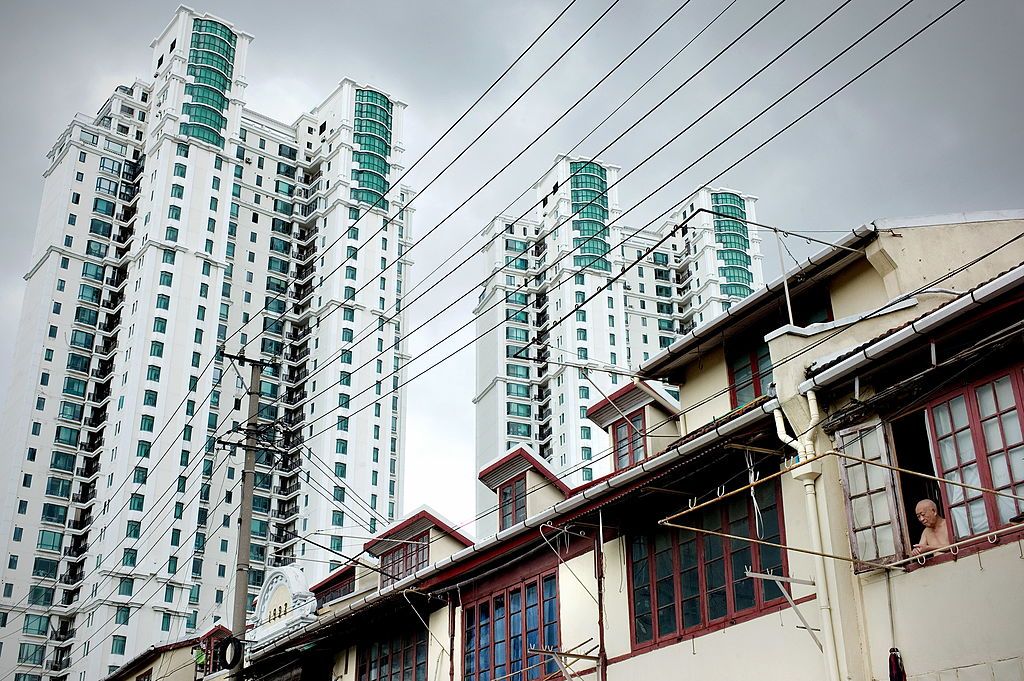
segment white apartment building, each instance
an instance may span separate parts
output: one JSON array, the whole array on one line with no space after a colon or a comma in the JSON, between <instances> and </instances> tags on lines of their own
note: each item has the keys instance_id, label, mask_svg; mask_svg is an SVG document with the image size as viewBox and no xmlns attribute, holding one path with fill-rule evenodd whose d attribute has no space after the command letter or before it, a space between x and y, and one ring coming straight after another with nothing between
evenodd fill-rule
<instances>
[{"instance_id":1,"label":"white apartment building","mask_svg":"<svg viewBox=\"0 0 1024 681\"><path fill-rule=\"evenodd\" d=\"M759 228L749 222L757 222L755 207L757 197L731 189L703 187L681 202L681 207L656 229L639 229L613 225L618 237L614 242L624 244L614 252L613 269L618 273L640 259L641 263L626 272L624 291L626 314L627 365L633 370L682 336L717 317L739 301L764 285ZM653 246L653 252L643 256Z\"/></svg>"},{"instance_id":2,"label":"white apartment building","mask_svg":"<svg viewBox=\"0 0 1024 681\"><path fill-rule=\"evenodd\" d=\"M221 19L180 7L152 45L151 77L117 89L95 116L76 115L50 151L14 360L14 372L0 429L10 452L0 508L6 559L0 569L0 673L21 681L99 679L150 645L179 639L216 620L230 626L243 452L240 446L248 389L258 390L267 443L257 454L249 595L251 606L268 566L293 564L317 581L397 514L403 472L406 344L401 334L400 298L411 264L402 257L410 242L410 188L388 191L401 171L404 104L378 89L346 79L319 105L288 125L245 108L245 63L252 37ZM258 386L246 386L250 371L220 357L219 348L279 363L265 370Z\"/></svg>"},{"instance_id":3,"label":"white apartment building","mask_svg":"<svg viewBox=\"0 0 1024 681\"><path fill-rule=\"evenodd\" d=\"M528 444L571 488L612 471L606 434L585 417L587 408L632 381L630 373L688 331L722 313L733 303L763 285L757 227L700 212L681 229L675 227L701 208L753 221L756 197L724 189L702 188L686 199L682 207L657 229L640 229L614 223L620 212L616 183L619 168L600 162L559 156L555 167L535 187L540 205L533 219L497 216L483 232L489 277L475 309L478 342L476 360L476 452L478 469L515 448ZM477 483L477 516L494 508L497 502L493 491ZM478 530L485 533L496 526L494 512L478 521ZM641 263L610 284L610 279L640 259ZM554 327L561 318L571 312L570 318ZM608 287L591 300L590 296L603 287Z\"/></svg>"},{"instance_id":4,"label":"white apartment building","mask_svg":"<svg viewBox=\"0 0 1024 681\"><path fill-rule=\"evenodd\" d=\"M487 334L477 343L476 446L478 469L520 445L530 445L569 485L582 484L610 470L607 460L594 457L608 446L607 436L585 418L586 407L629 380L626 376L607 372L625 364L626 347L620 282L574 311L579 304L604 286L612 275L613 228L607 225L619 215L617 187L618 168L601 162L562 156L536 187L539 205L535 219L515 221L511 216L497 216L483 233L489 244L484 251L492 273L475 309L477 334ZM495 507L494 492L478 483L478 512ZM485 533L496 525L492 514L478 521L478 532ZM568 252L588 238L595 237L573 253Z\"/></svg>"}]
</instances>

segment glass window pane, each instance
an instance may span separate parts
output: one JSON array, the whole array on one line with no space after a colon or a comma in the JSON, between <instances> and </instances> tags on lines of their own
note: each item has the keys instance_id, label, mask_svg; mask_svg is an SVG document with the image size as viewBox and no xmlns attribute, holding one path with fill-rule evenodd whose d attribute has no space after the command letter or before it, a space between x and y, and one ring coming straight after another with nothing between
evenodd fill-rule
<instances>
[{"instance_id":1,"label":"glass window pane","mask_svg":"<svg viewBox=\"0 0 1024 681\"><path fill-rule=\"evenodd\" d=\"M891 525L881 525L876 528L876 540L878 544L878 549L880 556L887 556L896 554L895 537Z\"/></svg>"},{"instance_id":2,"label":"glass window pane","mask_svg":"<svg viewBox=\"0 0 1024 681\"><path fill-rule=\"evenodd\" d=\"M957 466L958 464L956 453L952 437L946 437L938 441L940 457L943 469L948 470Z\"/></svg>"},{"instance_id":3,"label":"glass window pane","mask_svg":"<svg viewBox=\"0 0 1024 681\"><path fill-rule=\"evenodd\" d=\"M986 451L990 453L999 450L1003 448L1003 442L998 419L990 418L982 423L983 432L986 446Z\"/></svg>"},{"instance_id":4,"label":"glass window pane","mask_svg":"<svg viewBox=\"0 0 1024 681\"><path fill-rule=\"evenodd\" d=\"M993 384L987 384L976 389L976 394L980 413L983 418L993 415L997 410Z\"/></svg>"},{"instance_id":5,"label":"glass window pane","mask_svg":"<svg viewBox=\"0 0 1024 681\"><path fill-rule=\"evenodd\" d=\"M997 398L998 408L1004 410L1012 406L1014 403L1012 387L1009 376L1005 376L995 381L994 385Z\"/></svg>"},{"instance_id":6,"label":"glass window pane","mask_svg":"<svg viewBox=\"0 0 1024 681\"><path fill-rule=\"evenodd\" d=\"M1019 444L1022 440L1022 430L1018 412L1015 409L1002 415L1001 420L1005 442L1008 445L1014 445Z\"/></svg>"},{"instance_id":7,"label":"glass window pane","mask_svg":"<svg viewBox=\"0 0 1024 681\"><path fill-rule=\"evenodd\" d=\"M971 433L968 429L956 433L956 442L961 462L966 462L973 461L975 457L973 442L971 437Z\"/></svg>"},{"instance_id":8,"label":"glass window pane","mask_svg":"<svg viewBox=\"0 0 1024 681\"><path fill-rule=\"evenodd\" d=\"M943 404L936 407L933 411L936 434L940 438L950 433L952 429L951 421L947 405Z\"/></svg>"}]
</instances>

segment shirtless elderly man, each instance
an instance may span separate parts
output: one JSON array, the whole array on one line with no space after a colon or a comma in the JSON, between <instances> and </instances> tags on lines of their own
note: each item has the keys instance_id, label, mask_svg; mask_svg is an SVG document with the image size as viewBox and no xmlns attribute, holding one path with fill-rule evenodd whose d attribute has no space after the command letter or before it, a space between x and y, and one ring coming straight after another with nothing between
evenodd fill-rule
<instances>
[{"instance_id":1,"label":"shirtless elderly man","mask_svg":"<svg viewBox=\"0 0 1024 681\"><path fill-rule=\"evenodd\" d=\"M916 517L924 527L919 543L913 546L912 553L915 555L947 547L950 543L947 521L939 514L937 505L930 499L925 499L918 502L915 508Z\"/></svg>"}]
</instances>

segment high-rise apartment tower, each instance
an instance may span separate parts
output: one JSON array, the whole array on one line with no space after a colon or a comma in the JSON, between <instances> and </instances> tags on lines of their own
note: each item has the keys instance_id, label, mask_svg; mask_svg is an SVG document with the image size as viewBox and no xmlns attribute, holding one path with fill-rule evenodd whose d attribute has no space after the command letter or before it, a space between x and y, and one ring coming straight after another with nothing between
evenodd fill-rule
<instances>
[{"instance_id":1,"label":"high-rise apartment tower","mask_svg":"<svg viewBox=\"0 0 1024 681\"><path fill-rule=\"evenodd\" d=\"M633 381L630 375L639 365L684 334L722 312L762 283L758 235L742 220L753 220L753 197L726 190L702 188L686 200L678 211L659 227L640 230L615 222L620 213L617 186L618 168L600 161L562 156L534 189L541 204L532 220L498 215L484 231L489 277L475 309L477 333L483 335L476 348L476 456L478 469L518 446L529 445L570 486L582 484L611 471L615 463L606 434L586 418L586 408ZM485 534L496 529L495 492L477 483L478 534ZM741 218L728 220L698 213L681 229L677 225L702 207Z\"/></svg>"},{"instance_id":2,"label":"high-rise apartment tower","mask_svg":"<svg viewBox=\"0 0 1024 681\"><path fill-rule=\"evenodd\" d=\"M390 188L401 170L404 104L378 89L344 79L321 104L288 125L245 108L245 65L251 37L226 21L182 7L152 44L151 78L117 88L95 116L76 115L50 151L2 430L8 465L0 507L7 558L2 568L0 675L14 671L16 681L99 679L148 645L176 639L214 621L230 624L243 451L216 441L241 441L247 390L260 392L260 419L268 443L257 454L249 595L257 593L267 566L296 562L314 581L398 513L402 487L404 411L402 314L394 312L410 270L402 251L410 242L410 188ZM219 356L220 349L277 362L249 386L249 370Z\"/></svg>"}]
</instances>

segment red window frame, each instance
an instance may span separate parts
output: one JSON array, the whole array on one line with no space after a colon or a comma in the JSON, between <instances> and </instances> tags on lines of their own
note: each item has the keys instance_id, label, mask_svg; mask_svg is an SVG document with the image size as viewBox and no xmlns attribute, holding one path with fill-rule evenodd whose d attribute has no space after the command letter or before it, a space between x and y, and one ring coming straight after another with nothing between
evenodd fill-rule
<instances>
[{"instance_id":1,"label":"red window frame","mask_svg":"<svg viewBox=\"0 0 1024 681\"><path fill-rule=\"evenodd\" d=\"M749 564L751 571L788 575L788 564L785 550L684 530L663 528L651 534L631 536L629 543L629 596L631 640L634 648L643 648L717 629L758 615L780 603L784 599L776 584L742 576L743 569ZM755 515L750 495L738 495L731 500L710 506L703 512L685 516L681 523L721 532L756 537ZM780 485L776 483L757 488L758 503L763 519L763 540L775 543L785 544L784 518Z\"/></svg>"},{"instance_id":2,"label":"red window frame","mask_svg":"<svg viewBox=\"0 0 1024 681\"><path fill-rule=\"evenodd\" d=\"M372 681L385 678L391 681L419 681L427 679L427 630L422 629L382 641L375 641L366 645L359 645L357 675L358 681Z\"/></svg>"},{"instance_id":3,"label":"red window frame","mask_svg":"<svg viewBox=\"0 0 1024 681\"><path fill-rule=\"evenodd\" d=\"M500 512L499 517L499 530L503 530L525 520L526 516L526 474L524 473L498 486L498 492Z\"/></svg>"},{"instance_id":4,"label":"red window frame","mask_svg":"<svg viewBox=\"0 0 1024 681\"><path fill-rule=\"evenodd\" d=\"M767 343L762 342L746 352L735 354L726 352L731 408L737 408L743 406L767 393L768 388L773 380L772 364ZM750 370L751 375L740 383L736 376L737 365ZM741 391L749 388L753 394L747 399L740 401Z\"/></svg>"},{"instance_id":5,"label":"red window frame","mask_svg":"<svg viewBox=\"0 0 1024 681\"><path fill-rule=\"evenodd\" d=\"M380 559L381 581L381 586L385 587L427 566L428 562L429 530L408 539L404 540L394 548L382 554Z\"/></svg>"},{"instance_id":6,"label":"red window frame","mask_svg":"<svg viewBox=\"0 0 1024 681\"><path fill-rule=\"evenodd\" d=\"M354 593L355 589L355 577L354 572L345 577L339 582L331 587L327 590L317 595L316 599L317 603L317 608L323 607L326 603L350 594Z\"/></svg>"},{"instance_id":7,"label":"red window frame","mask_svg":"<svg viewBox=\"0 0 1024 681\"><path fill-rule=\"evenodd\" d=\"M642 407L628 416L613 423L611 427L615 466L616 470L627 468L645 459L647 455L646 448L646 425L644 411Z\"/></svg>"},{"instance_id":8,"label":"red window frame","mask_svg":"<svg viewBox=\"0 0 1024 681\"><path fill-rule=\"evenodd\" d=\"M1024 419L1024 365L1019 364L991 374L936 399L926 407L926 420L934 467L938 477L1020 495L1024 494L1024 471L1014 469L1010 457L1024 455L1024 436L1020 432ZM1024 503L1007 497L998 497L953 485L939 484L951 540L956 541L985 534L1009 524L1008 519L1024 511ZM1002 390L995 389L1000 382ZM1016 419L1008 418L1015 413Z\"/></svg>"},{"instance_id":9,"label":"red window frame","mask_svg":"<svg viewBox=\"0 0 1024 681\"><path fill-rule=\"evenodd\" d=\"M488 679L504 679L508 681L523 681L537 679L559 671L553 659L527 653L527 649L558 648L561 636L560 627L557 570L551 570L496 591L463 607L463 681L484 681Z\"/></svg>"}]
</instances>

